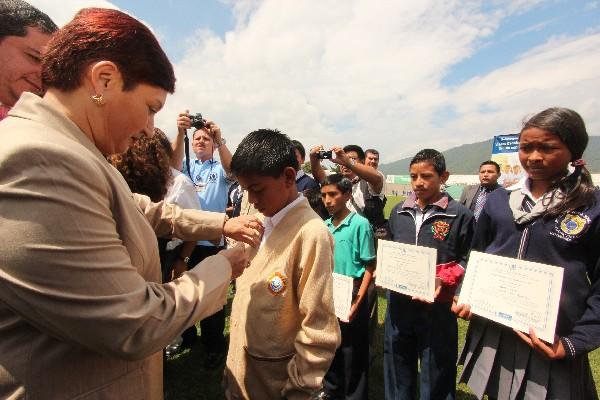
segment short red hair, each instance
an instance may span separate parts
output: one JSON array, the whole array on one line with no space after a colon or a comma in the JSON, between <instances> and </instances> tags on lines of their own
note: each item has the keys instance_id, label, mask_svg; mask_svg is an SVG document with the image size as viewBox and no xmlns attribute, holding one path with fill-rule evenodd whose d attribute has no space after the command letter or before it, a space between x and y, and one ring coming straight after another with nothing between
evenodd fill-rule
<instances>
[{"instance_id":1,"label":"short red hair","mask_svg":"<svg viewBox=\"0 0 600 400\"><path fill-rule=\"evenodd\" d=\"M81 85L85 68L95 61L112 61L117 65L123 76L124 82L123 90L130 90L140 83L144 83L161 88L173 94L175 87L175 78L172 65L153 34L146 26L134 18L118 10L95 8L81 9L74 19L54 34L48 43L42 59L42 81L45 88L55 88L65 91L72 91Z\"/></svg>"}]
</instances>

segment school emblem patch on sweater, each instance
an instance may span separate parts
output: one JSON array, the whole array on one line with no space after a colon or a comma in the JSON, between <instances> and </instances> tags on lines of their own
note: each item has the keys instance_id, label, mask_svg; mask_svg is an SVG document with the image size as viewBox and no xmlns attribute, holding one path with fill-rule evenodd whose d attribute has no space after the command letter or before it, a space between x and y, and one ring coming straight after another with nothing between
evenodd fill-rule
<instances>
[{"instance_id":1,"label":"school emblem patch on sweater","mask_svg":"<svg viewBox=\"0 0 600 400\"><path fill-rule=\"evenodd\" d=\"M450 224L444 221L439 220L434 222L431 229L433 234L433 238L439 240L443 241L445 239L448 234L450 230Z\"/></svg>"},{"instance_id":2,"label":"school emblem patch on sweater","mask_svg":"<svg viewBox=\"0 0 600 400\"><path fill-rule=\"evenodd\" d=\"M268 280L268 289L271 294L275 296L280 296L284 294L287 288L287 278L284 273L276 272L272 274Z\"/></svg>"},{"instance_id":3,"label":"school emblem patch on sweater","mask_svg":"<svg viewBox=\"0 0 600 400\"><path fill-rule=\"evenodd\" d=\"M551 234L567 241L571 241L576 238L581 236L588 228L591 222L589 217L585 214L574 212L566 212L562 218L557 218L554 230Z\"/></svg>"}]
</instances>

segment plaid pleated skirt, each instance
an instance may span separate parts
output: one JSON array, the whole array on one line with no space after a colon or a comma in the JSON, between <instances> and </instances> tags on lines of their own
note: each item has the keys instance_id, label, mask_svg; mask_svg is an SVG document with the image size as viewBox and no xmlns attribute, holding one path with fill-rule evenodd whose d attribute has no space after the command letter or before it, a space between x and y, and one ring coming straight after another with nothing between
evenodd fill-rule
<instances>
[{"instance_id":1,"label":"plaid pleated skirt","mask_svg":"<svg viewBox=\"0 0 600 400\"><path fill-rule=\"evenodd\" d=\"M539 353L531 348L512 330L487 319L475 317L470 322L465 342L458 363L465 366L458 381L466 383L480 400L485 393L492 399L502 400L525 399L538 400L542 399L571 400L599 400L591 371L587 354L575 358L551 361L546 359Z\"/></svg>"}]
</instances>

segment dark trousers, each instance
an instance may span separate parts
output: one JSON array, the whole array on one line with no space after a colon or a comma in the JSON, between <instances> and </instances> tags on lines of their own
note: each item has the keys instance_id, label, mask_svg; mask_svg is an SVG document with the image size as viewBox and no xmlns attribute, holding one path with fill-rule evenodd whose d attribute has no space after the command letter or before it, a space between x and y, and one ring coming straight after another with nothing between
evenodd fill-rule
<instances>
[{"instance_id":1,"label":"dark trousers","mask_svg":"<svg viewBox=\"0 0 600 400\"><path fill-rule=\"evenodd\" d=\"M225 312L224 308L214 314L204 319L200 322L201 334L201 340L207 352L213 352L218 353L227 351L227 344L224 336L225 320ZM207 257L217 254L217 253L224 248L212 246L196 246L190 257L188 268L192 268ZM197 334L196 326L191 326L182 333L183 342L189 344L195 342Z\"/></svg>"},{"instance_id":2,"label":"dark trousers","mask_svg":"<svg viewBox=\"0 0 600 400\"><path fill-rule=\"evenodd\" d=\"M173 269L175 261L178 259L181 249L182 245L181 244L172 250L167 250L166 246L170 239L158 238L159 251L159 255L161 264L162 282L169 282L171 279L171 273Z\"/></svg>"},{"instance_id":3,"label":"dark trousers","mask_svg":"<svg viewBox=\"0 0 600 400\"><path fill-rule=\"evenodd\" d=\"M385 398L391 400L410 400L419 398L423 400L451 400L455 398L457 350L458 337L456 316L451 312L449 303L437 303L429 304L413 301L407 296L388 291L387 296L388 304L385 322L384 347L384 364ZM420 377L418 370L418 361L420 361ZM417 396L417 386L420 390L420 396Z\"/></svg>"},{"instance_id":4,"label":"dark trousers","mask_svg":"<svg viewBox=\"0 0 600 400\"><path fill-rule=\"evenodd\" d=\"M376 287L375 287L374 278L369 286L367 294L368 298L370 319L369 320L369 343L370 361L372 361L376 352L375 347L375 336L378 324L378 295Z\"/></svg>"},{"instance_id":5,"label":"dark trousers","mask_svg":"<svg viewBox=\"0 0 600 400\"><path fill-rule=\"evenodd\" d=\"M339 321L342 340L341 345L337 350L329 370L324 377L323 386L326 391L336 399L361 400L368 398L369 336L368 332L369 324L369 303L366 296L359 306L355 317L349 324ZM355 285L354 296L358 291L358 285Z\"/></svg>"}]
</instances>

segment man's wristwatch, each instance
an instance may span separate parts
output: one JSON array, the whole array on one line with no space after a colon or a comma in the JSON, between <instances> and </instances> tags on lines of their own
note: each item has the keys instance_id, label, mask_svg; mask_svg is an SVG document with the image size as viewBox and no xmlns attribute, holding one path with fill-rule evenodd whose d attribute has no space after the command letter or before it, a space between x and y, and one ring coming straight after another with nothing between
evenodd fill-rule
<instances>
[{"instance_id":1,"label":"man's wristwatch","mask_svg":"<svg viewBox=\"0 0 600 400\"><path fill-rule=\"evenodd\" d=\"M226 139L222 137L221 136L220 140L216 140L214 141L217 147L217 148L221 146L222 145L226 144Z\"/></svg>"},{"instance_id":2,"label":"man's wristwatch","mask_svg":"<svg viewBox=\"0 0 600 400\"><path fill-rule=\"evenodd\" d=\"M179 256L179 259L182 261L186 264L188 264L188 263L190 259L190 257L189 256L185 257Z\"/></svg>"}]
</instances>

